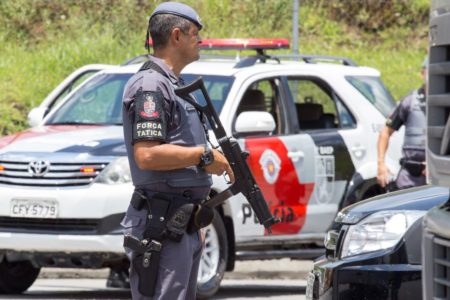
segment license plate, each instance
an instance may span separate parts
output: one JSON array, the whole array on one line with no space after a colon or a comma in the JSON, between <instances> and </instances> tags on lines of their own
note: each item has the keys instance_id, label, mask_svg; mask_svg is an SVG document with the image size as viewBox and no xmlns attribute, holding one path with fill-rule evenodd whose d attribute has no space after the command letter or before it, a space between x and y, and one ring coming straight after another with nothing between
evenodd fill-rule
<instances>
[{"instance_id":1,"label":"license plate","mask_svg":"<svg viewBox=\"0 0 450 300\"><path fill-rule=\"evenodd\" d=\"M314 287L315 277L314 273L309 273L307 279L307 284L306 291L305 295L306 299L310 300L314 299L313 297L313 293Z\"/></svg>"},{"instance_id":2,"label":"license plate","mask_svg":"<svg viewBox=\"0 0 450 300\"><path fill-rule=\"evenodd\" d=\"M58 213L58 206L56 201L49 200L31 199L11 199L10 214L11 217L17 217L40 218L56 218Z\"/></svg>"}]
</instances>

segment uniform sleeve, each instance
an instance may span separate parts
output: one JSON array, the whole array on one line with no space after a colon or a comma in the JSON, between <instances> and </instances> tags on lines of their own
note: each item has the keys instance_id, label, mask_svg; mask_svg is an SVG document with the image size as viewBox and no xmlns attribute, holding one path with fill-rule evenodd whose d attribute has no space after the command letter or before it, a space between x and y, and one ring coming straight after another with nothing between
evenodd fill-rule
<instances>
[{"instance_id":1,"label":"uniform sleeve","mask_svg":"<svg viewBox=\"0 0 450 300\"><path fill-rule=\"evenodd\" d=\"M132 143L134 144L140 141L157 141L166 142L167 136L167 120L168 114L165 101L163 94L159 88L154 91L143 91L141 87L135 95L134 106L133 135Z\"/></svg>"},{"instance_id":2,"label":"uniform sleeve","mask_svg":"<svg viewBox=\"0 0 450 300\"><path fill-rule=\"evenodd\" d=\"M387 118L386 122L386 126L387 126L395 130L399 130L402 125L406 123L407 118L409 110L409 105L410 105L408 96L406 97L398 104L396 108L391 115Z\"/></svg>"}]
</instances>

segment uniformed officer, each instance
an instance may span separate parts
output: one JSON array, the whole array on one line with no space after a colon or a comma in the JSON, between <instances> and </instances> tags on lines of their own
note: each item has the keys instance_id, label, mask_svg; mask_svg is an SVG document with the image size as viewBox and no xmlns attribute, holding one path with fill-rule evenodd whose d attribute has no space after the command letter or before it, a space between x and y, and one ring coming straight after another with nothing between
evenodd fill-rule
<instances>
[{"instance_id":1,"label":"uniformed officer","mask_svg":"<svg viewBox=\"0 0 450 300\"><path fill-rule=\"evenodd\" d=\"M211 174L221 175L225 172L234 180L232 171L225 157L218 151L207 146L206 129L199 114L194 107L175 95L174 89L180 86L180 73L185 66L199 58L199 44L201 40L199 33L203 26L197 13L189 6L174 2L166 2L157 6L150 17L146 44L150 34L153 44L154 54L149 56L149 60L128 82L124 90L123 103L123 112L124 134L135 192L122 224L125 229L124 247L131 263L130 272L130 285L133 299L196 299L197 275L202 248L201 236L199 231L188 233L183 230L186 219L186 205L195 204L208 197L212 183Z\"/></svg>"},{"instance_id":2,"label":"uniformed officer","mask_svg":"<svg viewBox=\"0 0 450 300\"><path fill-rule=\"evenodd\" d=\"M378 141L378 168L377 181L383 188L389 185L392 174L385 163L385 154L389 144L389 140L393 132L397 130L403 125L405 125L405 135L403 147L403 156L400 162L401 168L395 181L396 189L402 189L426 184L425 144L426 124L425 110L426 92L426 79L427 59L422 63L422 76L424 79L424 85L411 93L402 100L391 115L387 119L386 124L380 133Z\"/></svg>"}]
</instances>

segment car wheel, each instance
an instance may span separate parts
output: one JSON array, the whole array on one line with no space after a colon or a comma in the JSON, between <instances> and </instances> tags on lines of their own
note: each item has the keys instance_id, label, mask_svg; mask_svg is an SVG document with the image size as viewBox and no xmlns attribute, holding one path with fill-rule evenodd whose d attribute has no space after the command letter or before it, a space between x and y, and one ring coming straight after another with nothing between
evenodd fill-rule
<instances>
[{"instance_id":1,"label":"car wheel","mask_svg":"<svg viewBox=\"0 0 450 300\"><path fill-rule=\"evenodd\" d=\"M41 268L36 268L28 261L8 262L5 258L0 264L0 294L16 294L21 293L27 290L34 282L38 276Z\"/></svg>"},{"instance_id":2,"label":"car wheel","mask_svg":"<svg viewBox=\"0 0 450 300\"><path fill-rule=\"evenodd\" d=\"M224 275L226 269L228 257L228 247L226 230L222 218L216 210L213 221L213 222L204 229L205 233L205 244L201 258L198 276L197 291L197 297L200 299L204 299L210 297L216 293L220 286L220 283Z\"/></svg>"}]
</instances>

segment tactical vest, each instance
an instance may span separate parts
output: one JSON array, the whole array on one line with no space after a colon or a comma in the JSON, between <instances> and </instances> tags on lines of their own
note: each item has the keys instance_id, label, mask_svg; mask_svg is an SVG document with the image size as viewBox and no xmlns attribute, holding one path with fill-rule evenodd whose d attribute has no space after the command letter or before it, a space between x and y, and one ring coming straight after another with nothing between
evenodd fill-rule
<instances>
[{"instance_id":1,"label":"tactical vest","mask_svg":"<svg viewBox=\"0 0 450 300\"><path fill-rule=\"evenodd\" d=\"M424 110L425 103L424 98L423 100L416 89L411 96L412 97L409 114L407 120L405 124L405 137L403 146L403 150L425 150L426 134L426 123L425 108Z\"/></svg>"},{"instance_id":2,"label":"tactical vest","mask_svg":"<svg viewBox=\"0 0 450 300\"><path fill-rule=\"evenodd\" d=\"M125 137L125 141L130 164L130 168L133 184L137 187L147 188L157 192L177 192L177 188L183 189L190 188L198 188L202 190L208 191L212 183L211 175L207 173L201 168L197 166L193 166L181 169L165 171L141 170L137 165L134 158L133 146L131 141L132 135L133 114L129 114L124 108L123 118ZM152 68L149 70L141 69L140 72L155 72L161 74L173 88L168 90L169 98L177 102L178 107L177 111L180 119L179 125L172 128L168 128L167 135L167 143L183 146L196 146L205 145L207 141L204 124L201 120L199 115L194 107L186 101L176 95L173 90L176 86L168 79L166 74Z\"/></svg>"}]
</instances>

